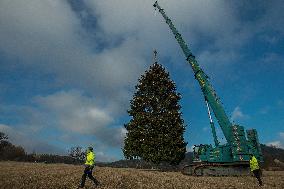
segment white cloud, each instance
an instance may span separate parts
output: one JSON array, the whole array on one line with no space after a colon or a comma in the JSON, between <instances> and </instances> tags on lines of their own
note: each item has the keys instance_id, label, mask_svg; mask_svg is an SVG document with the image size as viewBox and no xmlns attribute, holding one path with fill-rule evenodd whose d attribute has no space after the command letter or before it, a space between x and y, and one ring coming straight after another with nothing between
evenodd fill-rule
<instances>
[{"instance_id":1,"label":"white cloud","mask_svg":"<svg viewBox=\"0 0 284 189\"><path fill-rule=\"evenodd\" d=\"M98 150L103 151L110 148L121 148L126 134L126 129L121 125L116 125L113 117L109 111L97 105L95 99L84 95L80 91L72 90L70 91L62 91L46 96L38 96L34 98L33 108L29 107L9 106L7 107L3 106L1 112L8 114L13 118L20 118L20 123L10 126L1 125L1 129L10 136L12 142L25 148L29 152L35 151L38 153L64 153L63 149L60 150L51 144L56 143L65 143L64 147L69 148L73 145L78 145L85 146L93 143L98 144ZM42 136L43 131L47 133ZM32 136L39 136L39 139Z\"/></svg>"},{"instance_id":2,"label":"white cloud","mask_svg":"<svg viewBox=\"0 0 284 189\"><path fill-rule=\"evenodd\" d=\"M240 107L238 105L233 111L232 113L231 120L235 121L236 120L245 119L250 117L242 112Z\"/></svg>"},{"instance_id":3,"label":"white cloud","mask_svg":"<svg viewBox=\"0 0 284 189\"><path fill-rule=\"evenodd\" d=\"M25 151L28 153L34 153L32 152L41 153L62 154L66 154L65 150L58 147L47 142L48 141L41 140L31 135L27 132L25 130L17 129L11 126L0 124L0 131L6 133L4 134L8 135L8 139L12 144L17 145L24 147Z\"/></svg>"},{"instance_id":4,"label":"white cloud","mask_svg":"<svg viewBox=\"0 0 284 189\"><path fill-rule=\"evenodd\" d=\"M47 57L52 54L58 57L70 44L74 47L74 43L76 43L78 38L74 34L77 27L79 30L79 20L75 17L67 4L62 1L49 0L45 1L29 0L24 2L22 1L11 1L3 0L0 5L0 19L1 23L0 38L2 42L0 47L1 51L11 54L24 59L31 58L36 58ZM44 64L44 59L41 61L36 64ZM83 48L81 44L79 48ZM30 63L28 61L24 63ZM13 49L13 51L9 50Z\"/></svg>"},{"instance_id":5,"label":"white cloud","mask_svg":"<svg viewBox=\"0 0 284 189\"><path fill-rule=\"evenodd\" d=\"M139 46L135 37L131 38L123 39L119 45L113 48L99 49L92 49L89 45L89 38L84 38L86 31L81 25L81 21L71 9L67 1L56 1L54 0L42 1L29 0L24 2L12 1L0 1L0 21L1 25L0 36L0 51L12 58L19 60L15 66L24 66L28 65L33 69L39 72L55 74L57 82L77 88L81 89L96 96L98 101L107 102L107 106L113 108L113 111L121 111L118 107L125 106L129 99L130 95L128 91L137 79L147 63L141 55L142 50ZM99 43L94 39L93 44L96 48ZM107 40L107 37L103 40Z\"/></svg>"},{"instance_id":6,"label":"white cloud","mask_svg":"<svg viewBox=\"0 0 284 189\"><path fill-rule=\"evenodd\" d=\"M193 152L194 146L194 145L187 147L186 150L188 152Z\"/></svg>"},{"instance_id":7,"label":"white cloud","mask_svg":"<svg viewBox=\"0 0 284 189\"><path fill-rule=\"evenodd\" d=\"M117 158L115 157L110 156L101 151L97 152L96 153L96 161L105 162L112 162L117 160Z\"/></svg>"},{"instance_id":8,"label":"white cloud","mask_svg":"<svg viewBox=\"0 0 284 189\"><path fill-rule=\"evenodd\" d=\"M98 132L98 130L105 127L113 122L112 118L107 112L100 108L95 104L94 99L83 96L79 91L70 91L68 92L62 91L51 95L43 97L37 97L35 100L38 105L44 110L48 112L46 116L52 115L54 117L50 119L57 119L58 127L66 131L73 132L77 132L83 134L92 134Z\"/></svg>"},{"instance_id":9,"label":"white cloud","mask_svg":"<svg viewBox=\"0 0 284 189\"><path fill-rule=\"evenodd\" d=\"M266 145L278 148L283 148L284 150L284 142L283 144L284 140L284 132L279 132L280 139L278 136L277 138L279 138L279 140L277 140L266 143Z\"/></svg>"},{"instance_id":10,"label":"white cloud","mask_svg":"<svg viewBox=\"0 0 284 189\"><path fill-rule=\"evenodd\" d=\"M266 143L266 145L278 148L283 148L283 146L281 142L279 141L274 141Z\"/></svg>"},{"instance_id":11,"label":"white cloud","mask_svg":"<svg viewBox=\"0 0 284 189\"><path fill-rule=\"evenodd\" d=\"M55 123L54 127L61 129L65 134L74 134L91 135L95 136L98 141L102 143L111 147L121 146L125 135L125 129L120 126L111 126L114 124L114 120L110 112L106 109L102 108L96 104L95 99L90 97L85 96L79 91L71 90L73 91L62 91L48 96L42 97L36 97L35 101L39 107L39 111L46 112L45 117L48 120L53 120ZM66 135L64 138L68 138Z\"/></svg>"},{"instance_id":12,"label":"white cloud","mask_svg":"<svg viewBox=\"0 0 284 189\"><path fill-rule=\"evenodd\" d=\"M180 51L168 27L160 14L156 11L154 11L153 0L139 1L124 0L120 1L111 0L107 1L99 1L87 0L85 1L92 10L101 17L98 23L104 32L106 36L110 38L120 36L136 36L138 40L137 43L138 46L142 45L146 48L157 48L164 54L171 54L171 56ZM222 1L202 1L202 2L195 0L188 1L184 0L178 2L167 0L159 1L160 5L165 9L168 15L174 22L177 27L184 35L185 39L189 38L188 43L195 45L205 37L213 39L213 43L207 43L208 50L214 47L225 49L223 55L229 54L225 50L233 49L242 42L240 34L234 31L240 31L241 27L234 15L232 8Z\"/></svg>"}]
</instances>

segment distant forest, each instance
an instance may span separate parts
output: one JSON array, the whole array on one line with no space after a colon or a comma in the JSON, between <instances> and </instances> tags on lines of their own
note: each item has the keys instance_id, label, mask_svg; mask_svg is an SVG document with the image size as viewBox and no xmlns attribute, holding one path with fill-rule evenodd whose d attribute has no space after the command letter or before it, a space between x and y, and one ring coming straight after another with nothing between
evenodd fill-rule
<instances>
[{"instance_id":1,"label":"distant forest","mask_svg":"<svg viewBox=\"0 0 284 189\"><path fill-rule=\"evenodd\" d=\"M18 161L31 162L54 163L77 164L83 163L82 154L80 153L75 153L75 154L79 154L78 157L74 154L74 152L70 151L68 156L64 156L49 154L34 154L36 153L30 154L26 153L23 147L14 145L8 140L8 136L1 132L0 133L0 161ZM185 160L184 158L178 166L174 166L164 163L157 165L141 160L121 160L113 162L96 162L97 166L103 166L123 168L127 167L132 168L144 168L148 169L155 168L165 170L173 171L177 171L181 169L185 165L192 163L192 152L188 152L185 156ZM284 170L284 168L279 166L274 160L276 159L284 163L284 149L268 146L261 144L261 147L264 158L264 162L262 168L269 170Z\"/></svg>"},{"instance_id":2,"label":"distant forest","mask_svg":"<svg viewBox=\"0 0 284 189\"><path fill-rule=\"evenodd\" d=\"M5 133L1 132L0 133L0 161L16 161L33 162L54 163L78 164L82 163L82 161L81 157L77 157L71 156L74 154L70 153L68 156L63 156L51 154L38 154L34 153L30 154L26 153L23 147L14 145L10 142L8 137Z\"/></svg>"}]
</instances>

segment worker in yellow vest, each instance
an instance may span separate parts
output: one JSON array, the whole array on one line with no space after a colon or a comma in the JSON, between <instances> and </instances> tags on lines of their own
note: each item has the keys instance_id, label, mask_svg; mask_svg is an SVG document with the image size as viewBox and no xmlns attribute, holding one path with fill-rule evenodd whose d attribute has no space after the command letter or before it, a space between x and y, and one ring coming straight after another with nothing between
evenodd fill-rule
<instances>
[{"instance_id":1,"label":"worker in yellow vest","mask_svg":"<svg viewBox=\"0 0 284 189\"><path fill-rule=\"evenodd\" d=\"M261 178L261 171L257 160L255 156L251 154L250 157L250 167L251 173L252 171L255 177L256 177L258 181L260 186L264 185L263 184Z\"/></svg>"},{"instance_id":2,"label":"worker in yellow vest","mask_svg":"<svg viewBox=\"0 0 284 189\"><path fill-rule=\"evenodd\" d=\"M95 152L94 154L93 149L92 147L88 147L88 149L86 153L86 159L84 172L82 176L81 183L78 188L83 188L85 184L86 176L87 176L94 182L95 186L98 186L99 184L98 180L94 177L93 178L92 171L94 167L95 161Z\"/></svg>"}]
</instances>

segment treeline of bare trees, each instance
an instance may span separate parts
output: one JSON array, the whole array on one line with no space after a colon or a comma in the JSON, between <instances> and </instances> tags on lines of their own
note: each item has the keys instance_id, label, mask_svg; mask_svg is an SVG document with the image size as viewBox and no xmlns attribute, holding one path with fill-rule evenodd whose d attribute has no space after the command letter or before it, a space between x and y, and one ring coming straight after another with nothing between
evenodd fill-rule
<instances>
[{"instance_id":1,"label":"treeline of bare trees","mask_svg":"<svg viewBox=\"0 0 284 189\"><path fill-rule=\"evenodd\" d=\"M22 159L26 154L23 148L19 146L16 146L9 142L8 140L8 136L5 134L1 132L0 133L0 160L15 160L17 161Z\"/></svg>"},{"instance_id":2,"label":"treeline of bare trees","mask_svg":"<svg viewBox=\"0 0 284 189\"><path fill-rule=\"evenodd\" d=\"M5 133L1 132L0 133L0 161L8 161L6 160L13 161L17 161L34 162L55 163L77 164L82 164L85 158L85 153L82 147L79 146L70 148L69 152L68 156L64 156L49 154L38 154L34 153L30 154L26 153L23 147L14 145L10 142L8 137Z\"/></svg>"}]
</instances>

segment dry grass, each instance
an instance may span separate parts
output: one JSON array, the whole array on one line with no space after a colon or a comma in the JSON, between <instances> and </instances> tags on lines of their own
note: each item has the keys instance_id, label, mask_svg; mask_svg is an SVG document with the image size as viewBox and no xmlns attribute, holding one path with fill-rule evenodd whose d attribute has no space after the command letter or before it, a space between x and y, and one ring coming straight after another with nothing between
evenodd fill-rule
<instances>
[{"instance_id":1,"label":"dry grass","mask_svg":"<svg viewBox=\"0 0 284 189\"><path fill-rule=\"evenodd\" d=\"M259 188L256 179L253 177L200 177L186 176L176 172L163 172L142 170L118 168L97 167L94 172L94 175L101 183L100 189L190 189L215 188L234 189ZM15 162L0 162L0 188L16 188L14 189L26 188L30 189L35 188L40 188L44 189L51 188L73 188L77 188L80 180L83 169L83 167L79 166L60 164L23 163ZM265 171L263 175L264 186L261 188L279 188L284 189L284 172ZM95 188L87 178L86 187L84 188Z\"/></svg>"}]
</instances>

